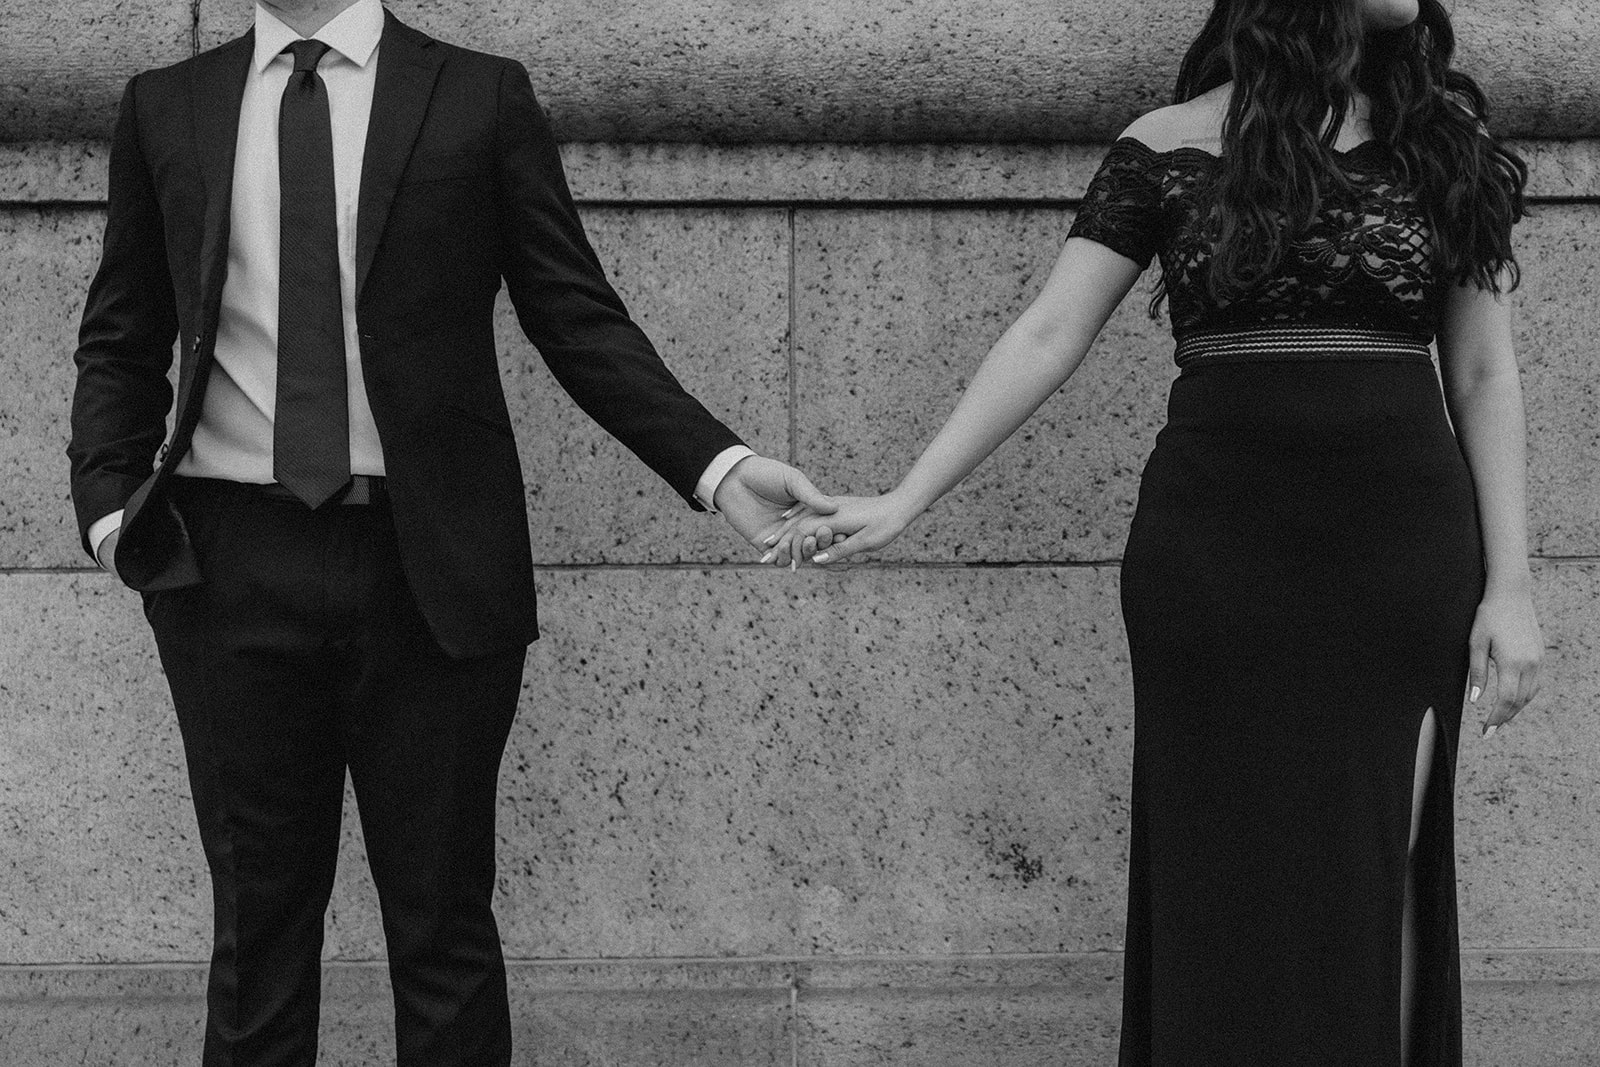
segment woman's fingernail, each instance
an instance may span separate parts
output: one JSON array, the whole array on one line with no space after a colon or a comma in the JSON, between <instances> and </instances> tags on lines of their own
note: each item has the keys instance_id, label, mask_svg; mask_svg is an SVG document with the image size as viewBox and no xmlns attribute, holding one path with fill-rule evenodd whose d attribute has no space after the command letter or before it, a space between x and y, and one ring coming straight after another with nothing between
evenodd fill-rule
<instances>
[{"instance_id":1,"label":"woman's fingernail","mask_svg":"<svg viewBox=\"0 0 1600 1067\"><path fill-rule=\"evenodd\" d=\"M795 559L791 559L791 572L793 573L797 572L799 560Z\"/></svg>"},{"instance_id":2,"label":"woman's fingernail","mask_svg":"<svg viewBox=\"0 0 1600 1067\"><path fill-rule=\"evenodd\" d=\"M1492 738L1498 729L1498 724L1486 726L1482 735L1485 740Z\"/></svg>"},{"instance_id":3,"label":"woman's fingernail","mask_svg":"<svg viewBox=\"0 0 1600 1067\"><path fill-rule=\"evenodd\" d=\"M1470 696L1470 702L1475 703L1481 694L1481 688L1475 685L1471 687Z\"/></svg>"},{"instance_id":4,"label":"woman's fingernail","mask_svg":"<svg viewBox=\"0 0 1600 1067\"><path fill-rule=\"evenodd\" d=\"M776 550L772 551L769 551L764 555L761 558L759 562L764 565L770 563L776 555Z\"/></svg>"},{"instance_id":5,"label":"woman's fingernail","mask_svg":"<svg viewBox=\"0 0 1600 1067\"><path fill-rule=\"evenodd\" d=\"M783 513L782 517L786 519L791 517L800 509L798 504L791 507Z\"/></svg>"},{"instance_id":6,"label":"woman's fingernail","mask_svg":"<svg viewBox=\"0 0 1600 1067\"><path fill-rule=\"evenodd\" d=\"M775 533L764 540L764 544L769 547L775 545L779 538L779 534Z\"/></svg>"},{"instance_id":7,"label":"woman's fingernail","mask_svg":"<svg viewBox=\"0 0 1600 1067\"><path fill-rule=\"evenodd\" d=\"M824 564L828 562L830 558L830 556L827 552L816 554L813 558L813 562L819 564Z\"/></svg>"}]
</instances>

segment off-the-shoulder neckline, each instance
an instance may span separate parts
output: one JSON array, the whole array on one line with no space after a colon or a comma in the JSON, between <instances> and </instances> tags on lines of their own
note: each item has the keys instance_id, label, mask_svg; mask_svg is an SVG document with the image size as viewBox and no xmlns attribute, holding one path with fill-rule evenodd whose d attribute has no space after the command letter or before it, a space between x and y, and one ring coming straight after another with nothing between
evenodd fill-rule
<instances>
[{"instance_id":1,"label":"off-the-shoulder neckline","mask_svg":"<svg viewBox=\"0 0 1600 1067\"><path fill-rule=\"evenodd\" d=\"M1137 137L1124 134L1118 137L1116 143L1126 143L1134 146L1153 156L1174 156L1184 153L1196 155L1208 160L1220 160L1223 156L1191 145L1182 145L1166 150L1156 150ZM1376 138L1368 138L1347 149L1331 149L1334 155L1343 158L1347 158L1371 146L1383 144Z\"/></svg>"}]
</instances>

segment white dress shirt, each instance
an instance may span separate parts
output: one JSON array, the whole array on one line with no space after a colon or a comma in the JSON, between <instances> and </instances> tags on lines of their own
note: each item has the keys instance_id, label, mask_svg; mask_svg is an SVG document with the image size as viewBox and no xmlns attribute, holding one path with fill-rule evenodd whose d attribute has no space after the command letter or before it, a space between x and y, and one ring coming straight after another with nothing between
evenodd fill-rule
<instances>
[{"instance_id":1,"label":"white dress shirt","mask_svg":"<svg viewBox=\"0 0 1600 1067\"><path fill-rule=\"evenodd\" d=\"M174 469L176 474L262 484L272 482L272 443L276 387L280 225L278 120L281 98L293 68L293 57L282 50L302 37L259 3L255 12L254 54L242 97L233 176L227 275L222 293L213 364L190 447ZM350 469L353 474L384 475L384 455L365 389L355 311L355 250L358 191L385 16L380 0L357 0L314 33L330 50L317 67L328 96L333 142L337 238L348 394ZM717 487L736 462L755 453L742 445L720 452L700 478L694 496L710 509ZM121 524L121 510L94 522L88 535L97 555L104 538Z\"/></svg>"}]
</instances>

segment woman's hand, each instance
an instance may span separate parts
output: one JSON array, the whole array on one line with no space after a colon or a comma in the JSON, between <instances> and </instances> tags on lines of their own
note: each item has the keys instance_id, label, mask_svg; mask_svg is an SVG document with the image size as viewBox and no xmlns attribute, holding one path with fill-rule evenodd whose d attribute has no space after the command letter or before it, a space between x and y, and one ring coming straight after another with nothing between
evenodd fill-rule
<instances>
[{"instance_id":1,"label":"woman's hand","mask_svg":"<svg viewBox=\"0 0 1600 1067\"><path fill-rule=\"evenodd\" d=\"M782 539L773 549L773 554L779 556L797 551L800 556L818 564L827 565L861 552L875 551L887 545L900 535L921 511L896 492L873 497L837 496L830 499L838 508L831 514L824 515L805 509L794 516Z\"/></svg>"},{"instance_id":2,"label":"woman's hand","mask_svg":"<svg viewBox=\"0 0 1600 1067\"><path fill-rule=\"evenodd\" d=\"M1494 662L1495 692L1489 713L1482 728L1482 736L1487 737L1521 711L1538 692L1538 671L1544 647L1541 632L1535 616L1531 595L1520 593L1486 595L1477 611L1470 638L1469 702L1475 705L1488 687L1489 663Z\"/></svg>"}]
</instances>

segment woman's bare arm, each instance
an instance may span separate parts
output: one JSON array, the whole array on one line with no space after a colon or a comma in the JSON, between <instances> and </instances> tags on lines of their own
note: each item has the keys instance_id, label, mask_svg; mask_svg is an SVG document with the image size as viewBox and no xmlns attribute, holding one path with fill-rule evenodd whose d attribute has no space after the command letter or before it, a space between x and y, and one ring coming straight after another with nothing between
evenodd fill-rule
<instances>
[{"instance_id":1,"label":"woman's bare arm","mask_svg":"<svg viewBox=\"0 0 1600 1067\"><path fill-rule=\"evenodd\" d=\"M849 535L814 556L816 563L830 563L860 552L881 548L900 534L908 524L970 473L1033 414L1076 371L1101 328L1140 275L1143 266L1090 239L1069 239L1038 296L993 346L941 430L895 489L877 498L840 497L840 511L825 517L808 517L795 530L800 537L813 535L825 525L828 535Z\"/></svg>"},{"instance_id":2,"label":"woman's bare arm","mask_svg":"<svg viewBox=\"0 0 1600 1067\"><path fill-rule=\"evenodd\" d=\"M1469 284L1454 288L1449 294L1438 340L1447 403L1476 491L1487 579L1471 638L1470 696L1474 702L1488 686L1488 664L1493 661L1496 677L1495 698L1485 723L1485 732L1511 719L1535 695L1543 643L1533 610L1526 527L1526 433L1520 378L1512 342L1509 298Z\"/></svg>"}]
</instances>

